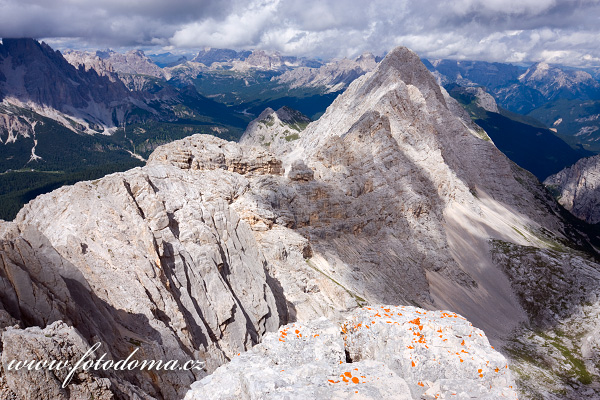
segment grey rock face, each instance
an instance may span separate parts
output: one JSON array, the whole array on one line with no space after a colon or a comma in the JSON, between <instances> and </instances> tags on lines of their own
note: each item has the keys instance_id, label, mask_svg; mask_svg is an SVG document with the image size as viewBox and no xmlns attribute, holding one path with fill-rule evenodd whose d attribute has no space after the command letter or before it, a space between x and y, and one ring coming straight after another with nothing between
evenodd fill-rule
<instances>
[{"instance_id":1,"label":"grey rock face","mask_svg":"<svg viewBox=\"0 0 600 400\"><path fill-rule=\"evenodd\" d=\"M151 359L206 360L209 372L236 353L255 345L265 332L276 329L280 322L275 297L265 273L265 261L249 227L228 204L248 187L241 174L220 170L226 166L241 172L275 170L272 157L257 160L224 151L223 158L211 160L213 145L227 143L211 137L202 165L215 166L216 170L190 171L155 161L145 168L108 176L98 181L81 183L41 196L23 208L14 223L3 223L0 275L2 308L26 326L42 326L60 320L75 328L90 342L101 340L114 358L124 358L134 346L140 347L144 356ZM178 371L154 377L141 373L136 384L147 394L177 399L199 375Z\"/></svg>"},{"instance_id":2,"label":"grey rock face","mask_svg":"<svg viewBox=\"0 0 600 400\"><path fill-rule=\"evenodd\" d=\"M557 198L559 203L577 217L591 223L596 223L600 222L600 156L595 156L579 160L576 164L563 170L558 173L547 178L544 183L553 193Z\"/></svg>"},{"instance_id":3,"label":"grey rock face","mask_svg":"<svg viewBox=\"0 0 600 400\"><path fill-rule=\"evenodd\" d=\"M96 52L92 52L71 50L67 50L63 53L63 57L71 64L77 68L82 67L87 71L92 70L96 71L97 74L101 76L108 76L113 81L117 79L116 71L111 63L99 56Z\"/></svg>"},{"instance_id":4,"label":"grey rock face","mask_svg":"<svg viewBox=\"0 0 600 400\"><path fill-rule=\"evenodd\" d=\"M288 178L293 181L306 181L306 182L314 180L314 171L307 167L305 163L301 160L296 160L290 165L290 170L288 174Z\"/></svg>"},{"instance_id":5,"label":"grey rock face","mask_svg":"<svg viewBox=\"0 0 600 400\"><path fill-rule=\"evenodd\" d=\"M285 397L291 399L339 399L354 398L377 399L442 399L447 398L516 399L512 378L505 358L490 347L485 335L457 314L445 312L432 312L412 307L376 306L356 311L340 327L323 318L312 322L291 324L280 328L278 332L266 334L262 343L248 352L238 355L228 364L219 368L210 376L194 384L184 399L276 399Z\"/></svg>"},{"instance_id":6,"label":"grey rock face","mask_svg":"<svg viewBox=\"0 0 600 400\"><path fill-rule=\"evenodd\" d=\"M131 50L124 54L112 51L104 52L96 52L97 55L111 64L115 71L121 74L140 75L144 75L159 78L163 78L164 76L162 69L155 64L140 50Z\"/></svg>"},{"instance_id":7,"label":"grey rock face","mask_svg":"<svg viewBox=\"0 0 600 400\"><path fill-rule=\"evenodd\" d=\"M59 52L55 52L45 43L39 43L32 39L5 39L2 46L6 56L0 63L0 70L7 79L0 83L0 90L6 98L23 103L32 102L36 104L41 108L45 107L64 112L74 114L76 109L89 114L88 118L95 122L104 117L102 110L108 115L107 120L102 122L109 123L112 110L126 107L129 102L129 94L123 83L112 81L107 77L88 70L75 68L65 60Z\"/></svg>"},{"instance_id":8,"label":"grey rock face","mask_svg":"<svg viewBox=\"0 0 600 400\"><path fill-rule=\"evenodd\" d=\"M71 379L71 384L64 388L63 384L69 377L70 367L61 367L32 369L10 370L6 367L12 360L25 361L68 362L73 366L81 359L91 346L76 330L61 321L57 321L43 329L36 327L25 329L8 328L2 336L4 350L1 356L2 362L2 379L4 384L0 384L0 393L3 399L70 399L74 400L89 398L105 400L114 399L154 399L122 378L132 374L127 372L110 372L79 369ZM89 359L99 360L97 356Z\"/></svg>"},{"instance_id":9,"label":"grey rock face","mask_svg":"<svg viewBox=\"0 0 600 400\"><path fill-rule=\"evenodd\" d=\"M67 50L64 54L65 59L70 63L77 67L82 66L87 70L95 70L100 76L107 76L114 81L119 79L131 90L141 90L149 77L162 79L166 76L163 70L146 57L143 51L137 50L131 50L124 54L112 51L113 50L91 52L87 51L83 51Z\"/></svg>"}]
</instances>

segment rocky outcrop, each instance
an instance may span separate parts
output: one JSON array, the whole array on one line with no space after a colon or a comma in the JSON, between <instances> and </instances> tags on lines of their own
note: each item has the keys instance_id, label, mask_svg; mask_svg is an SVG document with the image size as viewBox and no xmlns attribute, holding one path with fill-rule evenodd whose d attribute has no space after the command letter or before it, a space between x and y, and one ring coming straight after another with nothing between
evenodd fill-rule
<instances>
[{"instance_id":1,"label":"rocky outcrop","mask_svg":"<svg viewBox=\"0 0 600 400\"><path fill-rule=\"evenodd\" d=\"M279 175L283 172L281 168L281 161L268 152L261 149L250 147L242 147L232 142L229 142L206 135L197 135L193 137L189 137L177 142L174 146L170 145L157 148L149 159L149 163L160 163L169 164L182 169L203 170L223 169L243 175L248 173L261 174L272 174Z\"/></svg>"},{"instance_id":2,"label":"rocky outcrop","mask_svg":"<svg viewBox=\"0 0 600 400\"><path fill-rule=\"evenodd\" d=\"M91 346L76 330L61 321L57 321L43 329L36 327L23 329L8 328L2 336L4 350L1 356L3 369L0 382L0 393L3 399L73 399L91 398L105 400L118 398L129 399L153 399L123 378L133 374L126 371L115 372L91 369L87 370L79 369L76 374L70 377L70 367L58 367L58 362L67 363L72 367L87 353ZM55 368L34 368L15 370L10 370L5 367L13 360L29 363L34 360L34 365L45 360L47 364L55 361ZM99 357L95 354L89 360L98 361ZM62 384L70 378L70 383L66 388Z\"/></svg>"},{"instance_id":3,"label":"rocky outcrop","mask_svg":"<svg viewBox=\"0 0 600 400\"><path fill-rule=\"evenodd\" d=\"M575 216L588 222L595 224L600 222L600 156L595 156L580 160L574 165L563 170L558 173L547 178L544 183L557 198L558 202L562 205Z\"/></svg>"},{"instance_id":4,"label":"rocky outcrop","mask_svg":"<svg viewBox=\"0 0 600 400\"><path fill-rule=\"evenodd\" d=\"M266 261L247 224L229 204L246 190L247 180L239 173L277 171L269 158L251 160L248 155L226 153L225 158L211 159L219 144L226 148L227 142L211 137L203 148L204 154L192 160L206 160L207 170L184 170L157 156L150 161L147 167L109 176L98 181L81 183L41 196L26 206L13 223L2 223L0 281L3 288L0 298L2 308L26 327L47 325L60 320L73 327L90 343L100 342L113 359L125 358L135 347L148 359L205 360L209 372L237 353L257 344L265 332L276 329L280 322L276 297L281 298L281 290L265 272ZM156 376L142 372L131 381L148 395L173 399L184 393L192 382L202 376L191 372L176 371ZM227 165L238 172L226 172Z\"/></svg>"},{"instance_id":5,"label":"rocky outcrop","mask_svg":"<svg viewBox=\"0 0 600 400\"><path fill-rule=\"evenodd\" d=\"M300 112L285 106L275 111L270 108L265 109L255 120L251 121L240 139L240 144L263 147L277 154L282 154L293 149L293 141L297 140L301 131L312 121Z\"/></svg>"},{"instance_id":6,"label":"rocky outcrop","mask_svg":"<svg viewBox=\"0 0 600 400\"><path fill-rule=\"evenodd\" d=\"M491 347L483 332L475 328L462 317L453 313L441 311L433 312L411 307L376 306L364 308L355 312L340 326L325 319L282 326L277 333L267 334L262 343L246 353L241 354L209 376L194 384L184 399L276 399L285 396L291 399L363 398L368 399L441 399L449 398L517 399L506 359Z\"/></svg>"}]
</instances>

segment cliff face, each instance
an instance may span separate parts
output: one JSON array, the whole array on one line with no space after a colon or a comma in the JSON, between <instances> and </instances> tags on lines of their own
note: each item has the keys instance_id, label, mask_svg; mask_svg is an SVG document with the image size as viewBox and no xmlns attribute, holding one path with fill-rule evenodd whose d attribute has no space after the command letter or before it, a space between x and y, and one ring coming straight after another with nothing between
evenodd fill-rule
<instances>
[{"instance_id":1,"label":"cliff face","mask_svg":"<svg viewBox=\"0 0 600 400\"><path fill-rule=\"evenodd\" d=\"M156 79L163 79L165 75L162 69L155 64L140 50L131 50L124 54L111 51L113 50L92 52L68 50L64 55L65 59L71 64L78 68L82 66L87 70L95 70L100 76L107 76L113 81L120 79L131 91L142 91Z\"/></svg>"},{"instance_id":2,"label":"cliff face","mask_svg":"<svg viewBox=\"0 0 600 400\"><path fill-rule=\"evenodd\" d=\"M144 167L63 188L29 202L14 221L0 224L1 328L20 322L20 329L7 329L2 339L11 343L42 334L33 326L47 327L45 333L72 344L74 355L86 343L101 341L116 359L140 346L146 358L206 359L208 373L264 339L265 343L202 380L188 396L211 396L231 389L230 396L275 395L280 377L294 391L293 382L307 382L306 396L330 397L338 375L389 377L392 384L410 388L407 397L452 395L458 386L477 398L513 397L510 374L493 375L506 364L469 323L439 313L412 324L426 310L407 310L408 317L387 313L385 321L360 330L378 310L351 311L359 307L377 304L416 305L428 310L448 309L461 313L506 352L511 343L521 342L520 350L536 347L532 337L573 322L579 306L598 303L594 288L600 287L599 265L581 250L591 246L560 217L558 207L533 176L512 164L444 91L413 52L401 47L389 53L374 71L354 81L318 121L310 123L293 143L274 142L269 148L233 143L200 134L157 148ZM585 362L575 359L534 366L523 357L517 381L537 395L544 390L527 384L527 374L552 380L551 390L577 398L588 389L572 383L562 364L572 363L571 371L596 371L598 345L584 338L597 334L594 312L577 317L579 331L568 330L570 354L585 354ZM87 386L106 377L115 396L137 390L147 396L177 398L186 393L190 384L206 374L178 373L158 375L85 376ZM6 371L0 389L21 395L26 391ZM393 396L390 384L372 383L370 398ZM591 284L572 286L567 300L556 287L568 287L569 276L585 277ZM282 332L313 336L310 342L283 343ZM304 345L327 358L313 364L322 374L314 373ZM339 367L339 361L357 361L358 375ZM41 341L36 352L52 352L55 341ZM266 334L287 323L299 323L299 327L280 330L278 335ZM474 350L464 365L452 354ZM538 261L546 256L553 268L545 270ZM411 344L424 334L427 346ZM341 338L335 325L352 332ZM548 352L545 359L558 360L558 352ZM331 322L306 322L326 316ZM422 381L413 371L423 371L427 379ZM297 351L298 357L283 357L290 350ZM279 361L288 367L273 370ZM433 357L439 364L426 368ZM448 331L455 337L437 337ZM255 360L259 368L248 372ZM340 350L347 343L348 356ZM60 326L59 320L76 331Z\"/></svg>"},{"instance_id":3,"label":"cliff face","mask_svg":"<svg viewBox=\"0 0 600 400\"><path fill-rule=\"evenodd\" d=\"M90 345L100 341L111 356L117 359L124 358L137 346L147 359L206 359L209 372L235 354L257 343L266 331L276 329L280 322L274 292L264 267L266 262L248 226L225 199L231 187L222 181L243 187L243 169L227 178L210 170L201 177L174 166L153 162L147 167L109 176L99 181L81 183L41 196L23 209L13 223L2 223L1 278L3 290L1 296L2 308L25 327L46 325L61 320L76 329ZM170 374L138 377L134 382L149 395L170 398L181 396L199 375L178 371ZM251 157L235 159L241 165L255 165L254 173L277 173L276 166ZM210 137L210 155L225 144ZM20 393L19 385L11 386L10 390Z\"/></svg>"},{"instance_id":4,"label":"cliff face","mask_svg":"<svg viewBox=\"0 0 600 400\"><path fill-rule=\"evenodd\" d=\"M374 72L358 79L339 97L319 120L309 125L302 133L295 150L284 157L287 165L300 158L314 171L313 189L320 185L322 195L298 208L310 210L314 215L302 230L323 259L320 266L337 280L370 301L383 303L414 302L424 306L457 310L493 336L501 336L526 318L512 292L509 280L489 258L488 239L495 238L526 245L544 245L530 232L541 228L560 231L560 221L552 212L552 199L530 191L528 186L535 187L535 179L518 170L476 126L452 112L461 108L443 92L415 54L406 49L397 49L386 57ZM526 233L523 237L514 228Z\"/></svg>"},{"instance_id":5,"label":"cliff face","mask_svg":"<svg viewBox=\"0 0 600 400\"><path fill-rule=\"evenodd\" d=\"M547 178L543 183L558 197L558 202L562 205L574 215L579 218L593 224L600 222L600 155L582 159L572 166L564 169L558 173Z\"/></svg>"},{"instance_id":6,"label":"cliff face","mask_svg":"<svg viewBox=\"0 0 600 400\"><path fill-rule=\"evenodd\" d=\"M87 71L73 68L62 56L59 52L53 50L44 43L39 43L32 39L3 39L2 44L4 56L0 68L7 79L1 84L4 97L11 97L23 103L30 102L64 112L74 111L74 109L90 109L101 106L109 108L112 102L123 103L128 99L128 90L120 83L112 82L106 77L100 76L94 71Z\"/></svg>"},{"instance_id":7,"label":"cliff face","mask_svg":"<svg viewBox=\"0 0 600 400\"><path fill-rule=\"evenodd\" d=\"M5 39L0 46L0 75L6 79L0 79L0 116L18 115L36 115L46 117L56 121L68 129L74 131L92 134L97 133L111 134L125 119L126 114L133 108L145 109L153 113L145 103L142 95L131 93L100 59L95 60L87 59L88 65L73 66L57 51L52 50L49 46L31 39ZM22 118L23 123L30 128L19 128L0 121L0 130L16 137L27 137L33 123ZM105 69L99 74L96 70ZM96 69L89 66L90 62Z\"/></svg>"}]
</instances>

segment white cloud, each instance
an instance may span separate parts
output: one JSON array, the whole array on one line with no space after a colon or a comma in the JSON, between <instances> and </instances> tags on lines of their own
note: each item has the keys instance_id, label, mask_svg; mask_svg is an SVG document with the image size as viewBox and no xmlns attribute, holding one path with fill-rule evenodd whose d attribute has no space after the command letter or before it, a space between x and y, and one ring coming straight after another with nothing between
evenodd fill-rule
<instances>
[{"instance_id":1,"label":"white cloud","mask_svg":"<svg viewBox=\"0 0 600 400\"><path fill-rule=\"evenodd\" d=\"M40 38L59 38L66 43L78 42L88 46L155 46L195 49L206 46L236 48L277 50L287 54L327 57L355 56L367 50L380 54L400 44L410 47L424 57L445 57L494 61L537 61L553 59L572 65L598 65L600 50L596 43L599 36L600 0L467 0L418 2L409 0L384 1L330 0L306 0L301 2L290 0L128 0L97 0L93 2L70 0L0 0L0 37L25 36Z\"/></svg>"},{"instance_id":2,"label":"white cloud","mask_svg":"<svg viewBox=\"0 0 600 400\"><path fill-rule=\"evenodd\" d=\"M264 30L268 29L270 23L277 19L277 10L280 0L255 0L241 7L221 20L210 18L197 22L187 24L175 32L171 39L171 43L176 46L187 47L197 47L205 45L216 47L236 47L253 45L259 40Z\"/></svg>"}]
</instances>

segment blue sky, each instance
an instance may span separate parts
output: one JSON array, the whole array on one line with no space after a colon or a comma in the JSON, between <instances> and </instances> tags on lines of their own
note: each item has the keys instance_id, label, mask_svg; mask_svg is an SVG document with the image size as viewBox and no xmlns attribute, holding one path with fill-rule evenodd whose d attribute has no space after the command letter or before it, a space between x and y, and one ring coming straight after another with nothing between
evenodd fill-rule
<instances>
[{"instance_id":1,"label":"blue sky","mask_svg":"<svg viewBox=\"0 0 600 400\"><path fill-rule=\"evenodd\" d=\"M575 66L600 66L600 0L500 0L404 1L308 0L303 1L281 0L168 0L0 0L0 37L35 37L59 48L143 48L155 51L192 51L206 46L245 49L260 48L295 55L327 58L348 56L352 57L367 51L381 54L398 45L405 45L427 58L445 58L513 62L544 61Z\"/></svg>"}]
</instances>

